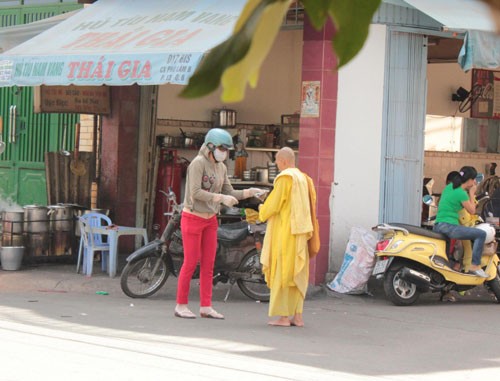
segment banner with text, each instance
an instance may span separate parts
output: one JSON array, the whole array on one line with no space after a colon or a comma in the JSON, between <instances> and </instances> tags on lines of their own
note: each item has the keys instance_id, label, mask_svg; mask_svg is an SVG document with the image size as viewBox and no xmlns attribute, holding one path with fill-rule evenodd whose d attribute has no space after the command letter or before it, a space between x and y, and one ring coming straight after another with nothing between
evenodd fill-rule
<instances>
[{"instance_id":1,"label":"banner with text","mask_svg":"<svg viewBox=\"0 0 500 381\"><path fill-rule=\"evenodd\" d=\"M142 85L155 85L168 83L186 84L206 52L229 37L236 21L244 6L245 0L191 0L177 1L155 0L100 0L52 28L0 55L0 86L69 85L130 85L136 83Z\"/></svg>"}]
</instances>

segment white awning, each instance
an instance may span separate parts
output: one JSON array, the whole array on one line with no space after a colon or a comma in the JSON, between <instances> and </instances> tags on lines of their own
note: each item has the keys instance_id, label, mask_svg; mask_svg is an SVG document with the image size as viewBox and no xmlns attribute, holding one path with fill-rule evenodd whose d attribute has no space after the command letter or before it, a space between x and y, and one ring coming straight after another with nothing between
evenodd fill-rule
<instances>
[{"instance_id":1,"label":"white awning","mask_svg":"<svg viewBox=\"0 0 500 381\"><path fill-rule=\"evenodd\" d=\"M50 29L0 55L0 86L73 85L153 85L169 83L186 84L205 52L209 50L229 37L246 1L240 0L100 0Z\"/></svg>"},{"instance_id":2,"label":"white awning","mask_svg":"<svg viewBox=\"0 0 500 381\"><path fill-rule=\"evenodd\" d=\"M492 32L496 31L496 27L493 20L490 10L486 4L478 0L403 0L408 4L426 14L443 25L443 30L454 30L459 31L472 30Z\"/></svg>"},{"instance_id":3,"label":"white awning","mask_svg":"<svg viewBox=\"0 0 500 381\"><path fill-rule=\"evenodd\" d=\"M30 23L0 28L0 54L36 36L79 12L81 10L76 10L74 11L65 13L41 20Z\"/></svg>"}]
</instances>

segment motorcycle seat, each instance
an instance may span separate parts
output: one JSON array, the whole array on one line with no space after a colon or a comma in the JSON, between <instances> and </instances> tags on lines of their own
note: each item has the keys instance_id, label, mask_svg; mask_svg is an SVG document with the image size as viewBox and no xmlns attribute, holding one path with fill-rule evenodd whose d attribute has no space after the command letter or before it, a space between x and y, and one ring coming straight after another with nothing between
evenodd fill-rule
<instances>
[{"instance_id":1,"label":"motorcycle seat","mask_svg":"<svg viewBox=\"0 0 500 381\"><path fill-rule=\"evenodd\" d=\"M219 243L225 246L229 246L238 243L243 240L248 236L248 223L245 221L239 221L239 222L224 224L219 226L217 233L217 238Z\"/></svg>"},{"instance_id":2,"label":"motorcycle seat","mask_svg":"<svg viewBox=\"0 0 500 381\"><path fill-rule=\"evenodd\" d=\"M435 239L446 240L447 242L448 238L446 235L439 233L434 232L430 230L413 225L401 223L389 223L389 225L400 227L405 229L412 234L415 234Z\"/></svg>"}]
</instances>

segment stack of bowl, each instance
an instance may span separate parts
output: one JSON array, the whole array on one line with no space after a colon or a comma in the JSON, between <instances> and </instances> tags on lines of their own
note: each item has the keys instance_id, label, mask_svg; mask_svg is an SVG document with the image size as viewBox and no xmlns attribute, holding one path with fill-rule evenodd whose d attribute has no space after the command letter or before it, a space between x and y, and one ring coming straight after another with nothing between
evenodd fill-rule
<instances>
[{"instance_id":1,"label":"stack of bowl","mask_svg":"<svg viewBox=\"0 0 500 381\"><path fill-rule=\"evenodd\" d=\"M246 170L244 171L243 172L243 180L246 181L251 181L251 172L250 170Z\"/></svg>"},{"instance_id":2,"label":"stack of bowl","mask_svg":"<svg viewBox=\"0 0 500 381\"><path fill-rule=\"evenodd\" d=\"M279 171L278 170L276 163L268 162L268 181L272 183L278 174Z\"/></svg>"}]
</instances>

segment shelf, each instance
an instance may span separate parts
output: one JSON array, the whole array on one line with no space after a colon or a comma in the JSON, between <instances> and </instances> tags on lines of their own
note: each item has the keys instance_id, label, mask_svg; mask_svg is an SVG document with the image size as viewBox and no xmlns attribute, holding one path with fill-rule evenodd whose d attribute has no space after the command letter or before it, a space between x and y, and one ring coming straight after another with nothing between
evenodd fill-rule
<instances>
[{"instance_id":1,"label":"shelf","mask_svg":"<svg viewBox=\"0 0 500 381\"><path fill-rule=\"evenodd\" d=\"M170 127L193 128L204 128L209 129L213 128L213 121L186 120L168 119L157 119L157 125L160 126ZM222 127L220 128L233 130L234 129L250 129L256 127L263 128L269 125L259 124L237 123L235 127Z\"/></svg>"},{"instance_id":2,"label":"shelf","mask_svg":"<svg viewBox=\"0 0 500 381\"><path fill-rule=\"evenodd\" d=\"M279 148L268 148L262 147L264 148L252 147L245 147L245 150L248 151L252 151L269 152L277 152L281 149ZM296 153L300 152L299 151L295 149L291 149Z\"/></svg>"}]
</instances>

